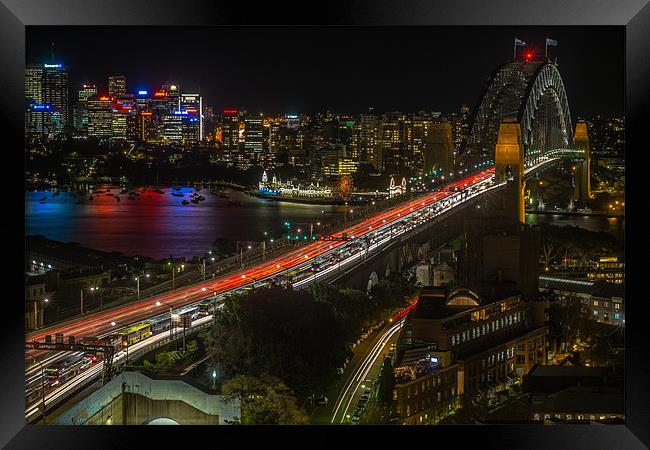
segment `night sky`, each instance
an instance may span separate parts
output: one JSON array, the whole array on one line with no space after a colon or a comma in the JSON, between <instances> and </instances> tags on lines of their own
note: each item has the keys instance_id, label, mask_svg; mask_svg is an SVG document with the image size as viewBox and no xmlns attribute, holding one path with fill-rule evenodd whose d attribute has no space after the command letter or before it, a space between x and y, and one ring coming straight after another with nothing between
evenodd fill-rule
<instances>
[{"instance_id":1,"label":"night sky","mask_svg":"<svg viewBox=\"0 0 650 450\"><path fill-rule=\"evenodd\" d=\"M249 27L245 28L101 27L27 27L27 62L50 63L51 42L55 42L55 61L70 67L71 100L79 85L86 80L97 84L100 92L107 92L107 76L112 73L126 74L128 91L155 88L169 80L179 83L185 88L199 88L205 103L219 110L233 107L268 113L310 113L329 110L335 113L361 113L373 106L376 112L456 111L463 103L474 107L485 81L498 64L512 58L514 36L524 40L543 58L545 36L556 39L560 46L548 48L550 55L557 58L566 89L573 119L597 114L622 115L624 110L624 27L495 27L291 28Z\"/></svg>"}]
</instances>

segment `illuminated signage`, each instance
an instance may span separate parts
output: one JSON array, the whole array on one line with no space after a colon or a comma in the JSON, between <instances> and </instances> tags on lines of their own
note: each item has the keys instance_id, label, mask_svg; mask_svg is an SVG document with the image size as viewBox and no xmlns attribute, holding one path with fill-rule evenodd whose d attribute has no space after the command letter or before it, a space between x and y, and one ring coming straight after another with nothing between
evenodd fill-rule
<instances>
[{"instance_id":1,"label":"illuminated signage","mask_svg":"<svg viewBox=\"0 0 650 450\"><path fill-rule=\"evenodd\" d=\"M231 110L223 110L224 114L237 114L237 110L229 109Z\"/></svg>"},{"instance_id":2,"label":"illuminated signage","mask_svg":"<svg viewBox=\"0 0 650 450\"><path fill-rule=\"evenodd\" d=\"M48 104L33 104L32 107L33 110L51 110L52 105Z\"/></svg>"},{"instance_id":3,"label":"illuminated signage","mask_svg":"<svg viewBox=\"0 0 650 450\"><path fill-rule=\"evenodd\" d=\"M173 85L171 85L170 88L171 91L175 91L177 90L177 86Z\"/></svg>"},{"instance_id":4,"label":"illuminated signage","mask_svg":"<svg viewBox=\"0 0 650 450\"><path fill-rule=\"evenodd\" d=\"M156 91L155 93L154 91L154 96L157 97L165 97L167 96L167 92L165 91Z\"/></svg>"},{"instance_id":5,"label":"illuminated signage","mask_svg":"<svg viewBox=\"0 0 650 450\"><path fill-rule=\"evenodd\" d=\"M144 111L140 113L142 114L140 115L145 116L152 116L152 112Z\"/></svg>"},{"instance_id":6,"label":"illuminated signage","mask_svg":"<svg viewBox=\"0 0 650 450\"><path fill-rule=\"evenodd\" d=\"M187 111L179 110L174 112L175 115L187 115L188 113Z\"/></svg>"},{"instance_id":7,"label":"illuminated signage","mask_svg":"<svg viewBox=\"0 0 650 450\"><path fill-rule=\"evenodd\" d=\"M183 99L189 101L195 101L196 99L196 97L194 96L183 96Z\"/></svg>"},{"instance_id":8,"label":"illuminated signage","mask_svg":"<svg viewBox=\"0 0 650 450\"><path fill-rule=\"evenodd\" d=\"M146 90L139 90L138 93L138 95L148 95L148 91Z\"/></svg>"},{"instance_id":9,"label":"illuminated signage","mask_svg":"<svg viewBox=\"0 0 650 450\"><path fill-rule=\"evenodd\" d=\"M296 119L299 117L296 115L287 115L286 118L289 119Z\"/></svg>"},{"instance_id":10,"label":"illuminated signage","mask_svg":"<svg viewBox=\"0 0 650 450\"><path fill-rule=\"evenodd\" d=\"M103 97L99 97L99 100L104 101L110 100L110 98L106 96L101 96Z\"/></svg>"},{"instance_id":11,"label":"illuminated signage","mask_svg":"<svg viewBox=\"0 0 650 450\"><path fill-rule=\"evenodd\" d=\"M47 68L62 68L62 64L44 64L44 67Z\"/></svg>"},{"instance_id":12,"label":"illuminated signage","mask_svg":"<svg viewBox=\"0 0 650 450\"><path fill-rule=\"evenodd\" d=\"M192 113L196 113L198 112L197 108L187 108L186 111Z\"/></svg>"}]
</instances>

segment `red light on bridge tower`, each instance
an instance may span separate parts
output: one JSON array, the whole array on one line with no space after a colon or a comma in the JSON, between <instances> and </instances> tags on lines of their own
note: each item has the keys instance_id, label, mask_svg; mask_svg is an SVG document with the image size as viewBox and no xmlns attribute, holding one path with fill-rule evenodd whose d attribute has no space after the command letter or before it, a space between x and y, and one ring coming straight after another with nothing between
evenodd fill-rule
<instances>
[{"instance_id":1,"label":"red light on bridge tower","mask_svg":"<svg viewBox=\"0 0 650 450\"><path fill-rule=\"evenodd\" d=\"M526 61L530 62L531 61L534 59L534 53L531 51L526 51L525 56Z\"/></svg>"}]
</instances>

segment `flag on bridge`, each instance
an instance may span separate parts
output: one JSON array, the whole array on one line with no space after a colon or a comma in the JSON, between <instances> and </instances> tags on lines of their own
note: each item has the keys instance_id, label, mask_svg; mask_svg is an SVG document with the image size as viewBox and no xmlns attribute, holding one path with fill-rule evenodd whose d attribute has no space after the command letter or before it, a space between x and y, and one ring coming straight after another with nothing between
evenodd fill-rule
<instances>
[{"instance_id":1,"label":"flag on bridge","mask_svg":"<svg viewBox=\"0 0 650 450\"><path fill-rule=\"evenodd\" d=\"M517 46L525 46L526 44L526 42L517 38L514 39L513 56L513 61L516 60L516 50Z\"/></svg>"},{"instance_id":2,"label":"flag on bridge","mask_svg":"<svg viewBox=\"0 0 650 450\"><path fill-rule=\"evenodd\" d=\"M548 47L549 45L553 46L557 46L558 45L558 41L547 37L546 39L545 50L545 57L548 58Z\"/></svg>"}]
</instances>

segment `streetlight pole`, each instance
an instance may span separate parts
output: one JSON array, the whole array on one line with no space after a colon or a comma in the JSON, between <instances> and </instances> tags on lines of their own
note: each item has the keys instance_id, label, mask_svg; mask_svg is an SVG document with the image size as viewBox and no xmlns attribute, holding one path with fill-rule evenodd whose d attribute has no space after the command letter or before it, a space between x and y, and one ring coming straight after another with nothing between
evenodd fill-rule
<instances>
[{"instance_id":1,"label":"streetlight pole","mask_svg":"<svg viewBox=\"0 0 650 450\"><path fill-rule=\"evenodd\" d=\"M31 354L32 358L36 360L39 365L41 372L41 382L42 386L41 387L42 391L41 395L42 399L42 421L44 425L45 423L46 410L45 395L45 379L43 366L41 360L36 356L32 353L28 351L26 351L27 354Z\"/></svg>"},{"instance_id":2,"label":"streetlight pole","mask_svg":"<svg viewBox=\"0 0 650 450\"><path fill-rule=\"evenodd\" d=\"M80 314L83 315L83 286L80 290Z\"/></svg>"},{"instance_id":3,"label":"streetlight pole","mask_svg":"<svg viewBox=\"0 0 650 450\"><path fill-rule=\"evenodd\" d=\"M39 328L38 319L38 312L37 314L38 306L38 300L34 300L34 330L38 329ZM46 305L49 301L49 299L45 298L44 297L43 301ZM42 319L44 316L44 312L42 312L41 315Z\"/></svg>"},{"instance_id":4,"label":"streetlight pole","mask_svg":"<svg viewBox=\"0 0 650 450\"><path fill-rule=\"evenodd\" d=\"M135 277L135 279L137 286L137 299L140 299L140 288L139 277Z\"/></svg>"},{"instance_id":5,"label":"streetlight pole","mask_svg":"<svg viewBox=\"0 0 650 450\"><path fill-rule=\"evenodd\" d=\"M205 281L206 266L205 259L204 257L202 262L203 264L203 281Z\"/></svg>"},{"instance_id":6,"label":"streetlight pole","mask_svg":"<svg viewBox=\"0 0 650 450\"><path fill-rule=\"evenodd\" d=\"M129 343L127 340L126 351L126 357L124 365L125 369L128 364L128 355ZM113 321L110 323L112 327L114 327L119 323L120 325L124 325L124 324L120 322ZM128 336L127 334L127 338L128 340Z\"/></svg>"}]
</instances>

